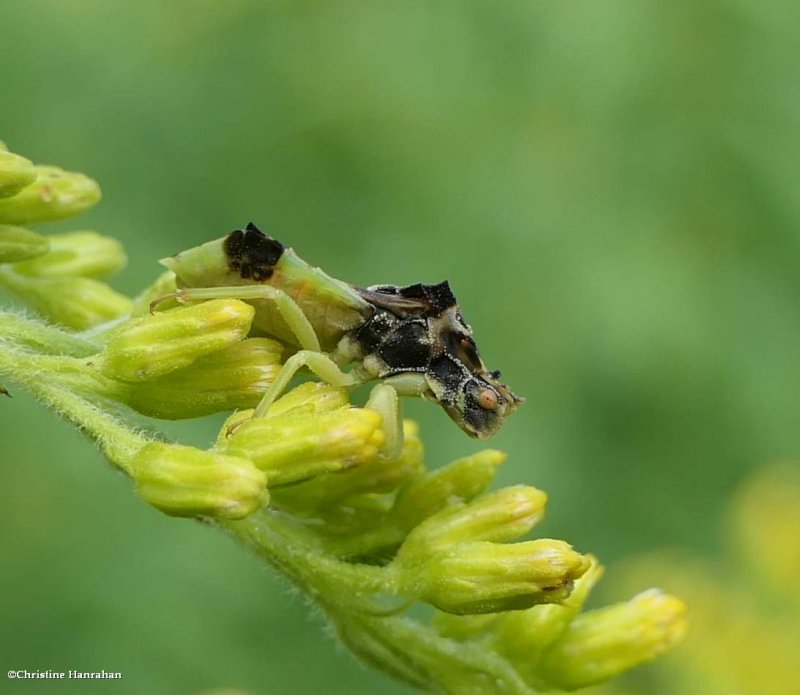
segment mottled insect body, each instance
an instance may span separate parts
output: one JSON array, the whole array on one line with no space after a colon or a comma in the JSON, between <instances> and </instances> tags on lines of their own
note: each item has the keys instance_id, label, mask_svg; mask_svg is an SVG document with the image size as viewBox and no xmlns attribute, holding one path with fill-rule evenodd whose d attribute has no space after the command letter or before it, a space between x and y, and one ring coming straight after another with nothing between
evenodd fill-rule
<instances>
[{"instance_id":1,"label":"mottled insect body","mask_svg":"<svg viewBox=\"0 0 800 695\"><path fill-rule=\"evenodd\" d=\"M471 435L483 438L490 436L499 428L505 417L522 401L498 380L500 372L488 372L480 357L470 327L465 320L447 281L433 285L417 284L405 287L382 285L357 291L375 307L374 315L351 335L361 350L360 357L364 368L374 377L385 378L405 373L423 374L427 388L422 395L441 404L455 422Z\"/></svg>"},{"instance_id":2,"label":"mottled insect body","mask_svg":"<svg viewBox=\"0 0 800 695\"><path fill-rule=\"evenodd\" d=\"M379 378L403 395L419 395L440 403L453 420L471 436L489 438L522 400L498 380L499 372L488 371L480 357L471 331L447 282L406 286L380 285L362 289L335 279L300 259L293 251L252 225L162 261L175 273L181 298L189 300L223 295L240 297L256 306L255 329L301 349L285 381L302 365L335 383L352 384ZM343 374L327 363L338 365L354 364L350 373ZM314 356L319 350L331 357Z\"/></svg>"}]
</instances>

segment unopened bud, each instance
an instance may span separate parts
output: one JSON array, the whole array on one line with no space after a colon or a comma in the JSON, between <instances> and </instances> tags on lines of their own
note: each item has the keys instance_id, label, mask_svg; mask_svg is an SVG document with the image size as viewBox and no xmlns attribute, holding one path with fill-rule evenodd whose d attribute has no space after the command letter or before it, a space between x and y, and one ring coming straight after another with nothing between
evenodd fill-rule
<instances>
[{"instance_id":1,"label":"unopened bud","mask_svg":"<svg viewBox=\"0 0 800 695\"><path fill-rule=\"evenodd\" d=\"M497 468L506 459L506 454L500 451L487 449L453 462L441 468L426 474L400 490L392 511L392 516L405 528L412 528L428 517L456 501L469 501L484 490L491 483Z\"/></svg>"},{"instance_id":2,"label":"unopened bud","mask_svg":"<svg viewBox=\"0 0 800 695\"><path fill-rule=\"evenodd\" d=\"M332 493L337 490L340 498L355 494L380 494L392 492L405 480L419 474L424 468L422 461L423 451L418 425L412 421L406 419L403 423L403 446L399 457L389 460L381 458L330 480Z\"/></svg>"},{"instance_id":3,"label":"unopened bud","mask_svg":"<svg viewBox=\"0 0 800 695\"><path fill-rule=\"evenodd\" d=\"M412 557L416 562L425 561L426 557L439 554L452 546L471 541L483 541L504 542L516 539L529 531L543 517L547 498L545 493L531 486L517 485L484 495L466 504L458 504L437 513L425 520L411 531L399 551L397 558L407 564L412 564Z\"/></svg>"},{"instance_id":4,"label":"unopened bud","mask_svg":"<svg viewBox=\"0 0 800 695\"><path fill-rule=\"evenodd\" d=\"M652 660L679 642L687 631L686 607L683 602L654 588L640 594L629 601L578 615L563 634L544 655L539 666L539 674L549 685L564 689L577 689L598 683L617 675L639 664Z\"/></svg>"},{"instance_id":5,"label":"unopened bud","mask_svg":"<svg viewBox=\"0 0 800 695\"><path fill-rule=\"evenodd\" d=\"M295 410L295 414L301 413L316 414L332 411L349 405L346 388L333 386L325 382L309 381L298 386L285 394L271 405L266 417L276 417Z\"/></svg>"},{"instance_id":6,"label":"unopened bud","mask_svg":"<svg viewBox=\"0 0 800 695\"><path fill-rule=\"evenodd\" d=\"M79 214L94 206L101 198L100 188L94 180L80 173L68 172L54 166L36 166L37 179L12 197L0 199L0 223L24 224L65 219Z\"/></svg>"},{"instance_id":7,"label":"unopened bud","mask_svg":"<svg viewBox=\"0 0 800 695\"><path fill-rule=\"evenodd\" d=\"M266 338L248 338L221 350L197 359L189 366L149 380L132 383L126 401L131 408L145 415L165 419L181 419L198 417L217 412L255 406L281 369L280 360L283 346L276 341Z\"/></svg>"},{"instance_id":8,"label":"unopened bud","mask_svg":"<svg viewBox=\"0 0 800 695\"><path fill-rule=\"evenodd\" d=\"M254 314L253 307L239 300L219 299L135 318L118 327L110 334L100 361L100 367L107 376L123 381L136 382L155 378L189 366L199 358L221 350L243 339L249 331Z\"/></svg>"},{"instance_id":9,"label":"unopened bud","mask_svg":"<svg viewBox=\"0 0 800 695\"><path fill-rule=\"evenodd\" d=\"M12 271L3 274L0 280L4 286L13 291L51 321L75 330L85 330L127 314L130 310L131 300L104 283L90 278L74 277L32 278L20 275Z\"/></svg>"},{"instance_id":10,"label":"unopened bud","mask_svg":"<svg viewBox=\"0 0 800 695\"><path fill-rule=\"evenodd\" d=\"M250 418L239 425L228 439L225 448L227 453L248 458L261 469L267 472L271 486L301 481L324 473L341 470L369 462L375 458L383 441L380 415L371 410L356 408L341 408L336 410L316 415L297 415L293 410L279 416Z\"/></svg>"},{"instance_id":11,"label":"unopened bud","mask_svg":"<svg viewBox=\"0 0 800 695\"><path fill-rule=\"evenodd\" d=\"M50 235L48 239L50 243L49 252L35 259L15 265L15 271L21 274L40 277L56 277L79 276L100 279L113 275L125 266L127 258L123 248L119 241L110 237L100 235L91 231L79 231L70 233Z\"/></svg>"},{"instance_id":12,"label":"unopened bud","mask_svg":"<svg viewBox=\"0 0 800 695\"><path fill-rule=\"evenodd\" d=\"M0 150L0 199L2 199L16 195L23 189L36 181L37 173L35 165L25 158L7 151L3 146Z\"/></svg>"},{"instance_id":13,"label":"unopened bud","mask_svg":"<svg viewBox=\"0 0 800 695\"><path fill-rule=\"evenodd\" d=\"M527 610L511 612L503 616L493 630L493 642L499 652L507 657L524 678L535 683L538 677L536 672L541 654L558 638L563 634L569 624L582 608L593 588L603 574L603 568L594 556L585 555L588 567L584 573L576 580L569 596L558 604L540 605Z\"/></svg>"},{"instance_id":14,"label":"unopened bud","mask_svg":"<svg viewBox=\"0 0 800 695\"><path fill-rule=\"evenodd\" d=\"M164 513L175 516L209 516L230 519L241 519L267 504L266 475L245 458L224 455L187 446L155 442L144 446L134 459L132 468L137 490L141 497Z\"/></svg>"},{"instance_id":15,"label":"unopened bud","mask_svg":"<svg viewBox=\"0 0 800 695\"><path fill-rule=\"evenodd\" d=\"M487 614L476 614L460 615L438 611L434 615L432 624L437 633L443 637L460 641L464 641L481 638L494 630L498 622L507 615L513 615L517 613Z\"/></svg>"},{"instance_id":16,"label":"unopened bud","mask_svg":"<svg viewBox=\"0 0 800 695\"><path fill-rule=\"evenodd\" d=\"M267 412L263 417L272 418L284 415L291 411L293 417L300 418L344 408L350 406L346 388L336 387L324 382L309 381L305 382L286 393L272 404ZM253 419L255 414L253 409L239 410L228 417L217 438L216 446L221 449L225 449L228 444L229 435L243 423Z\"/></svg>"},{"instance_id":17,"label":"unopened bud","mask_svg":"<svg viewBox=\"0 0 800 695\"><path fill-rule=\"evenodd\" d=\"M464 543L420 566L413 567L405 574L401 572L401 587L443 611L458 614L487 613L528 608L536 604L558 602L569 596L573 583L589 566L588 560L562 541L542 539L509 544L486 542Z\"/></svg>"},{"instance_id":18,"label":"unopened bud","mask_svg":"<svg viewBox=\"0 0 800 695\"><path fill-rule=\"evenodd\" d=\"M48 238L35 232L16 226L0 224L0 263L16 263L37 257L47 253L50 247Z\"/></svg>"},{"instance_id":19,"label":"unopened bud","mask_svg":"<svg viewBox=\"0 0 800 695\"><path fill-rule=\"evenodd\" d=\"M376 501L373 496L391 492L405 479L419 474L422 469L422 444L419 438L418 425L407 419L404 423L404 444L402 452L398 458L390 460L380 457L368 463L351 469L317 477L302 484L287 487L274 491L274 501L278 507L300 513L324 512L327 531L333 531L331 511L346 509L342 516L346 517L346 526L349 530L360 521L355 518L356 509L362 510L366 506L376 509L380 515L385 513L384 504ZM369 499L360 499L364 495Z\"/></svg>"}]
</instances>

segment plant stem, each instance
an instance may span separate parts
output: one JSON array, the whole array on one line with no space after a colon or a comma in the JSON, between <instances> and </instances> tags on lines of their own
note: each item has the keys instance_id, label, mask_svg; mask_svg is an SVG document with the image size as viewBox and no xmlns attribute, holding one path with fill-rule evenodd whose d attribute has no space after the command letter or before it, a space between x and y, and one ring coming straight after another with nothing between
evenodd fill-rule
<instances>
[{"instance_id":1,"label":"plant stem","mask_svg":"<svg viewBox=\"0 0 800 695\"><path fill-rule=\"evenodd\" d=\"M99 351L100 347L91 341L50 325L26 317L12 311L0 309L0 340L7 340L12 339L23 347L31 348L46 354L53 354L66 355L74 357L86 357Z\"/></svg>"},{"instance_id":2,"label":"plant stem","mask_svg":"<svg viewBox=\"0 0 800 695\"><path fill-rule=\"evenodd\" d=\"M68 419L95 439L107 457L129 475L132 474L131 462L136 452L150 440L135 431L105 409L99 407L53 379L54 373L45 369L41 359L48 356L35 355L19 349L5 348L0 351L0 373L18 383L38 399Z\"/></svg>"}]
</instances>

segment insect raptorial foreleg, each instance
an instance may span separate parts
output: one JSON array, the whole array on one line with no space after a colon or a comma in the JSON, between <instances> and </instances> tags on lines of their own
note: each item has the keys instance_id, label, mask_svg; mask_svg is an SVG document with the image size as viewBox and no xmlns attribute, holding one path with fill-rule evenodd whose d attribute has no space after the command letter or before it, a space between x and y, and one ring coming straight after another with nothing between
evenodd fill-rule
<instances>
[{"instance_id":1,"label":"insect raptorial foreleg","mask_svg":"<svg viewBox=\"0 0 800 695\"><path fill-rule=\"evenodd\" d=\"M186 302L195 300L214 299L268 300L273 301L281 316L297 339L297 344L304 350L320 352L320 343L312 324L294 300L283 291L270 285L260 285L197 288L180 288L173 293L161 297L151 303L151 311L160 303L166 300L174 298L181 302Z\"/></svg>"},{"instance_id":2,"label":"insect raptorial foreleg","mask_svg":"<svg viewBox=\"0 0 800 695\"><path fill-rule=\"evenodd\" d=\"M255 409L254 417L265 416L271 405L282 393L298 370L305 366L325 381L335 386L351 386L361 382L357 376L342 371L336 363L324 353L307 350L301 350L290 357L282 367L276 379L270 386Z\"/></svg>"},{"instance_id":3,"label":"insect raptorial foreleg","mask_svg":"<svg viewBox=\"0 0 800 695\"><path fill-rule=\"evenodd\" d=\"M410 397L419 397L424 395L430 388L424 374L416 372L406 372L385 378L382 384L390 386L395 390L398 395Z\"/></svg>"},{"instance_id":4,"label":"insect raptorial foreleg","mask_svg":"<svg viewBox=\"0 0 800 695\"><path fill-rule=\"evenodd\" d=\"M366 407L379 412L383 418L383 430L386 438L381 453L387 459L391 460L401 455L404 439L402 413L399 396L422 396L429 388L424 374L409 372L386 378L372 389Z\"/></svg>"},{"instance_id":5,"label":"insect raptorial foreleg","mask_svg":"<svg viewBox=\"0 0 800 695\"><path fill-rule=\"evenodd\" d=\"M381 453L387 460L393 460L401 454L403 443L403 426L401 410L397 391L391 386L381 382L373 388L367 401L365 407L380 413L383 419L382 426L385 438L384 444L381 448Z\"/></svg>"}]
</instances>

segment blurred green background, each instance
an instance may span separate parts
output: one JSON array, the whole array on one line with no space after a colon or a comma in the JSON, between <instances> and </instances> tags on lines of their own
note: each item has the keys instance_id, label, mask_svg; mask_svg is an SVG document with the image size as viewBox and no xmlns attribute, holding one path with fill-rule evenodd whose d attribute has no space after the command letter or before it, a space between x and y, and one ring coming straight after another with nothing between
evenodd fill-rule
<instances>
[{"instance_id":1,"label":"blurred green background","mask_svg":"<svg viewBox=\"0 0 800 695\"><path fill-rule=\"evenodd\" d=\"M59 228L91 228L123 239L131 261L115 286L132 293L159 272L155 260L253 221L335 276L359 284L451 281L486 358L528 402L491 444L510 452L500 483L530 482L551 493L543 534L568 540L610 564L655 548L675 545L712 558L719 553L719 522L731 490L756 463L800 452L800 272L800 93L797 88L799 6L767 0L573 3L483 2L326 2L29 0L0 6L0 135L11 149L39 162L87 172L102 184L105 201L87 216ZM325 635L300 599L226 538L194 522L169 520L136 499L128 482L105 466L93 445L15 389L14 400L0 403L3 440L0 473L0 655L6 668L122 670L125 680L93 685L98 692L188 694L211 687L238 686L256 693L404 693L408 690L360 667ZM438 408L413 402L406 411L422 422L430 462L437 465L476 449ZM5 682L3 692L89 692L83 683ZM170 431L197 443L209 443L217 422L175 424ZM643 693L669 693L644 670L630 682Z\"/></svg>"}]
</instances>

